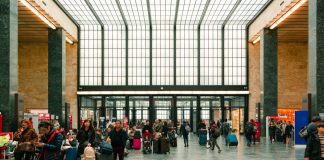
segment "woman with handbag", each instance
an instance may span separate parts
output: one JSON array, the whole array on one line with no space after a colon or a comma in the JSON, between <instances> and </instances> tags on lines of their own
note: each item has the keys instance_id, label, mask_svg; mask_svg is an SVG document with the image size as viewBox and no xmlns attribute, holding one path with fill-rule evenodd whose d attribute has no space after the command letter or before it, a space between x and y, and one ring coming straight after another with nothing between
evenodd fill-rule
<instances>
[{"instance_id":1,"label":"woman with handbag","mask_svg":"<svg viewBox=\"0 0 324 160\"><path fill-rule=\"evenodd\" d=\"M86 119L88 120L85 120L81 128L77 134L76 140L77 139L79 143L78 152L78 157L80 157L84 152L85 147L87 147L90 142L91 146L94 146L95 136L95 130L91 121L92 120Z\"/></svg>"},{"instance_id":2,"label":"woman with handbag","mask_svg":"<svg viewBox=\"0 0 324 160\"><path fill-rule=\"evenodd\" d=\"M18 141L18 144L14 152L15 160L19 160L23 159L28 160L33 158L32 155L35 151L35 142L37 142L38 138L38 136L36 132L30 125L29 121L27 120L22 120L21 122L21 126L15 134L14 133L13 139L14 141Z\"/></svg>"}]
</instances>

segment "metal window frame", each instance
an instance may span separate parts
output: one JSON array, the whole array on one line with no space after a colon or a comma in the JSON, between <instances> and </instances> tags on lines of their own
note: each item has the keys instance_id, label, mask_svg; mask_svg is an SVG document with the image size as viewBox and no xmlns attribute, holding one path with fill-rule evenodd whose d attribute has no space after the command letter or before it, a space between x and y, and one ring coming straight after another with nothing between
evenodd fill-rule
<instances>
[{"instance_id":1,"label":"metal window frame","mask_svg":"<svg viewBox=\"0 0 324 160\"><path fill-rule=\"evenodd\" d=\"M181 89L185 88L190 89L194 88L196 91L199 88L206 89L200 85L201 76L200 73L200 58L198 61L198 86L184 85L177 85L176 82L176 55L173 58L175 66L173 66L174 72L173 82L174 81L173 85L167 86L162 85L157 87L166 87L168 88L172 86L176 89ZM126 27L126 75L126 86L121 86L123 89L129 87L130 90L138 90L137 87L133 87L128 85L128 25L122 10L119 0L115 0L118 5L119 10L122 16L124 23ZM221 89L226 88L231 86L224 85L224 31L224 27L222 27L222 85L208 85L212 88L217 89ZM79 56L80 49L80 45L78 45L78 90L88 90L92 88L97 90L98 86L86 86L84 85L80 86L80 68L79 64L80 60L79 61L80 55ZM247 54L246 59L247 63L246 64L246 85L235 86L234 88L238 88L241 90L247 90L249 85L249 80L248 82L249 77L248 58L248 42L246 48ZM176 31L177 15L179 8L179 0L177 0L176 13L174 21L174 36L173 34L174 40L173 45L174 55L176 54ZM269 0L258 13L255 17L250 20L246 26L246 38L248 35L248 30L249 26L257 17L273 0ZM145 88L142 90L148 90L152 89L157 91L156 86L152 86L152 59L150 59L150 86L139 86ZM207 0L202 16L200 18L200 23L202 22L204 14L206 13L208 5L210 2L210 0ZM102 81L102 87L104 84L104 64L102 59ZM152 54L152 32L150 36L150 54ZM228 15L226 19L229 20L234 11L235 11L236 7L231 9L231 14ZM112 90L116 90L113 89L120 86L113 87L109 86L105 86L101 88L103 89L112 88ZM68 16L70 14L63 8L65 6L59 5ZM200 40L198 40L198 56L200 52ZM200 24L198 27L198 39L200 39ZM149 0L147 0L148 4L149 14L150 16L150 7ZM104 50L104 45L103 41L104 37L102 37L102 50ZM152 31L152 22L150 18L150 30ZM57 0L53 0L58 4L61 4ZM97 14L96 19L100 20ZM74 23L78 24L74 19ZM92 12L96 15L93 9ZM84 0L87 2L90 0ZM238 0L237 3L240 1L242 0ZM70 18L73 19L72 15ZM227 25L225 23L223 26ZM152 57L152 55L149 56ZM79 31L80 33L80 28Z\"/></svg>"}]
</instances>

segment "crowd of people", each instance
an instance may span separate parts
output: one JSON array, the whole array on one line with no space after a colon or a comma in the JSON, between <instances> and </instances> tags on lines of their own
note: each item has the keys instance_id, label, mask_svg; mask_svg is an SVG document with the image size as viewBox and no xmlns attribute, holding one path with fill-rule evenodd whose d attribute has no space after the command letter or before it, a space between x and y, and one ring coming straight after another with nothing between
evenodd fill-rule
<instances>
[{"instance_id":1,"label":"crowd of people","mask_svg":"<svg viewBox=\"0 0 324 160\"><path fill-rule=\"evenodd\" d=\"M188 121L181 122L179 133L177 132L172 121L163 121L159 119L152 124L147 120L143 123L136 123L126 127L122 126L122 122L118 120L112 123L108 121L105 128L98 128L97 123L87 119L83 123L80 129L66 132L64 128L59 125L58 121L51 122L45 121L40 122L38 126L39 134L35 131L31 120L21 120L21 126L13 136L13 140L18 142L14 154L16 160L26 159L25 160L36 158L42 160L61 160L64 156L68 160L67 154L72 148L75 153L75 160L78 157L85 160L89 158L85 154L92 153L93 160L98 155L97 150L105 153L104 149L111 147L110 154L113 154L113 158L122 160L127 154L129 149L141 149L141 143L143 143L143 153L152 153L151 145L156 151L155 146L159 146L159 152L168 152L169 150L162 149L166 138L172 147L177 147L176 135L182 135L185 147L189 147L189 133L193 131ZM199 138L199 144L206 145L214 151L215 146L221 154L221 149L216 140L223 134L226 145L230 145L228 141L232 131L230 123L225 119L224 122L214 121L207 125L204 120L197 125L197 134ZM324 155L324 124L317 115L304 131L303 136L307 142L307 146L305 152L305 159L323 159ZM280 121L276 122L272 119L269 125L270 143L281 142L286 144L291 143L290 139L294 130L294 127L291 122ZM245 124L244 132L247 144L249 147L257 141L259 141L256 134L257 130L257 126L255 121L252 119ZM210 137L207 143L203 141L208 132Z\"/></svg>"},{"instance_id":2,"label":"crowd of people","mask_svg":"<svg viewBox=\"0 0 324 160\"><path fill-rule=\"evenodd\" d=\"M271 119L270 121L269 128L270 142L273 143L278 142L282 142L285 144L291 144L291 139L294 132L294 127L291 122L292 121L287 121L289 122L278 120L280 121L275 122L275 120Z\"/></svg>"}]
</instances>

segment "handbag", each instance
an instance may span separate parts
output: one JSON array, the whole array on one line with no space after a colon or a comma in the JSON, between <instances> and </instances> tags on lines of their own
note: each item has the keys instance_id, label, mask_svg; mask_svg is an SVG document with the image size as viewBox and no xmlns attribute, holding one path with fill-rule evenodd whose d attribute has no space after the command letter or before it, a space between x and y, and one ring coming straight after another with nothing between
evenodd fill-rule
<instances>
[{"instance_id":1,"label":"handbag","mask_svg":"<svg viewBox=\"0 0 324 160\"><path fill-rule=\"evenodd\" d=\"M18 150L22 152L35 152L35 146L29 142L21 142L23 143L19 143L18 146Z\"/></svg>"},{"instance_id":2,"label":"handbag","mask_svg":"<svg viewBox=\"0 0 324 160\"><path fill-rule=\"evenodd\" d=\"M100 144L100 153L108 155L112 154L112 145L104 142Z\"/></svg>"}]
</instances>

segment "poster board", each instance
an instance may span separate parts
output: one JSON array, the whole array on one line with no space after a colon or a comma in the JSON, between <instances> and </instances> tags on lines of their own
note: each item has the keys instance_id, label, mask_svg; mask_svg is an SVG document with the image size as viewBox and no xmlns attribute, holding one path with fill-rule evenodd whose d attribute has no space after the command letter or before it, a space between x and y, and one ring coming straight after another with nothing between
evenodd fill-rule
<instances>
[{"instance_id":1,"label":"poster board","mask_svg":"<svg viewBox=\"0 0 324 160\"><path fill-rule=\"evenodd\" d=\"M305 147L306 143L305 139L299 137L299 135L298 135L300 131L303 127L308 125L309 121L308 123L308 111L296 111L295 114L295 125L294 123L295 129L294 135L295 139L295 146L298 147Z\"/></svg>"}]
</instances>

